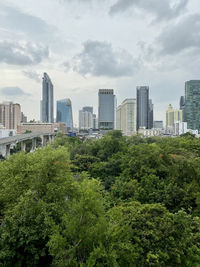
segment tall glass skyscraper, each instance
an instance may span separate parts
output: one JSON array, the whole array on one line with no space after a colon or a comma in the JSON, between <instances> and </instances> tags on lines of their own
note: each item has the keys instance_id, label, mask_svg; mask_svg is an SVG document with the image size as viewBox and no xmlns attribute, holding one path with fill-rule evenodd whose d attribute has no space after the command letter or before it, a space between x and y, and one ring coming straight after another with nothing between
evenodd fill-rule
<instances>
[{"instance_id":1,"label":"tall glass skyscraper","mask_svg":"<svg viewBox=\"0 0 200 267\"><path fill-rule=\"evenodd\" d=\"M54 121L54 102L53 89L53 85L47 73L44 73L42 89L42 93L41 108L41 121L44 122L53 123Z\"/></svg>"},{"instance_id":2,"label":"tall glass skyscraper","mask_svg":"<svg viewBox=\"0 0 200 267\"><path fill-rule=\"evenodd\" d=\"M147 86L137 86L136 91L137 89L137 130L141 127L145 127L147 130L149 127L149 91L149 87Z\"/></svg>"},{"instance_id":3,"label":"tall glass skyscraper","mask_svg":"<svg viewBox=\"0 0 200 267\"><path fill-rule=\"evenodd\" d=\"M98 98L98 121L99 119L98 125L99 129L104 130L112 130L116 128L116 98L114 94L114 90L112 89L99 89Z\"/></svg>"},{"instance_id":4,"label":"tall glass skyscraper","mask_svg":"<svg viewBox=\"0 0 200 267\"><path fill-rule=\"evenodd\" d=\"M64 99L62 100L58 100L57 103L57 111L56 122L61 122L66 123L68 132L73 130L73 119L72 108L72 104L70 99Z\"/></svg>"},{"instance_id":5,"label":"tall glass skyscraper","mask_svg":"<svg viewBox=\"0 0 200 267\"><path fill-rule=\"evenodd\" d=\"M192 81L187 81L185 84L185 102L184 115L184 119L187 123L188 130L189 129L196 130L197 128L200 133L200 80L190 80Z\"/></svg>"}]
</instances>

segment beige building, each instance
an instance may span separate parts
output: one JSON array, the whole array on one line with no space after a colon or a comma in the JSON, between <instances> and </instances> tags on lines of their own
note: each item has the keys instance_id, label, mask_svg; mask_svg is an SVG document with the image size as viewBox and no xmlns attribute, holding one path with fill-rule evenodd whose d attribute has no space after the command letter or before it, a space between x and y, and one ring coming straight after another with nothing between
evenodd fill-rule
<instances>
[{"instance_id":1,"label":"beige building","mask_svg":"<svg viewBox=\"0 0 200 267\"><path fill-rule=\"evenodd\" d=\"M18 134L22 134L26 132L27 131L31 131L33 133L52 133L60 131L64 133L67 133L67 127L65 123L20 123L17 128L17 132Z\"/></svg>"},{"instance_id":2,"label":"beige building","mask_svg":"<svg viewBox=\"0 0 200 267\"><path fill-rule=\"evenodd\" d=\"M123 134L127 136L129 136L134 134L137 132L136 125L137 118L136 113L136 99L125 99L122 103L117 109L116 119L117 121L117 129L122 131Z\"/></svg>"},{"instance_id":3,"label":"beige building","mask_svg":"<svg viewBox=\"0 0 200 267\"><path fill-rule=\"evenodd\" d=\"M2 124L5 128L6 129L13 129L17 130L17 125L20 124L21 118L21 108L20 104L15 104L11 102L6 102L1 104L0 105L0 124Z\"/></svg>"},{"instance_id":4,"label":"beige building","mask_svg":"<svg viewBox=\"0 0 200 267\"><path fill-rule=\"evenodd\" d=\"M171 104L168 106L168 110L166 112L166 128L174 127L174 123L178 121L181 122L183 121L183 112L182 110L174 109L173 108Z\"/></svg>"}]
</instances>

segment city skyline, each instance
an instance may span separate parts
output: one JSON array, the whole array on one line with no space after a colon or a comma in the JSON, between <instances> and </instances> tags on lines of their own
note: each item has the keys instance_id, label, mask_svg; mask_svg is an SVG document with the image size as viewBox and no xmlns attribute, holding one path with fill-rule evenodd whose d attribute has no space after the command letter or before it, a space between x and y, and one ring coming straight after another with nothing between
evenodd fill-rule
<instances>
[{"instance_id":1,"label":"city skyline","mask_svg":"<svg viewBox=\"0 0 200 267\"><path fill-rule=\"evenodd\" d=\"M151 0L151 5L147 5L145 1L110 0L106 1L61 0L27 1L6 0L0 2L1 15L0 20L0 96L3 101L12 101L20 103L29 120L34 118L38 121L41 95L41 76L44 71L48 73L55 86L55 99L62 99L68 97L72 100L76 125L78 120L78 111L83 106L93 106L96 114L98 104L95 92L100 88L114 88L119 104L126 98L135 98L135 88L139 85L148 85L151 89L151 96L153 100L156 120L164 120L166 107L171 103L174 107L178 107L178 99L183 94L185 81L199 79L199 27L198 27L200 7L198 0L176 0L162 1L163 5L158 5L156 0Z\"/></svg>"}]
</instances>

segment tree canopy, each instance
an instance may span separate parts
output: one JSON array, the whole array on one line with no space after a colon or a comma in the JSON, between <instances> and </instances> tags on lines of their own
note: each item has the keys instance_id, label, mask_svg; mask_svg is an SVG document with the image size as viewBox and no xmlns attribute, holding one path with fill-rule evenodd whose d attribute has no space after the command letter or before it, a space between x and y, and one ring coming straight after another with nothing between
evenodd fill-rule
<instances>
[{"instance_id":1,"label":"tree canopy","mask_svg":"<svg viewBox=\"0 0 200 267\"><path fill-rule=\"evenodd\" d=\"M149 138L145 139L139 136L125 137L118 131L111 131L103 139L80 141L77 137L69 138L59 133L53 143L44 148L39 148L33 153L16 153L0 163L0 266L49 266L68 267L77 266L142 267L159 266L168 267L200 267L200 261L200 140L187 135L176 138Z\"/></svg>"}]
</instances>

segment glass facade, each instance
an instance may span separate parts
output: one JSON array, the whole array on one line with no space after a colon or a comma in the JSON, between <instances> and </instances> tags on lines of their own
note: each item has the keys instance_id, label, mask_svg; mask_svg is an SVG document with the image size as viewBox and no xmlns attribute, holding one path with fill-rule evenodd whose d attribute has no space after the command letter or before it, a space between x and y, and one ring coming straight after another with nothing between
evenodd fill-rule
<instances>
[{"instance_id":1,"label":"glass facade","mask_svg":"<svg viewBox=\"0 0 200 267\"><path fill-rule=\"evenodd\" d=\"M116 100L113 89L99 89L98 99L99 101L98 109L99 129L106 130L110 130L115 129L115 122L116 104Z\"/></svg>"},{"instance_id":2,"label":"glass facade","mask_svg":"<svg viewBox=\"0 0 200 267\"><path fill-rule=\"evenodd\" d=\"M141 127L145 127L147 130L149 127L149 107L149 87L147 86L138 86L137 89L137 130Z\"/></svg>"},{"instance_id":3,"label":"glass facade","mask_svg":"<svg viewBox=\"0 0 200 267\"><path fill-rule=\"evenodd\" d=\"M61 122L66 123L68 132L73 130L73 119L72 108L72 104L70 99L64 99L62 100L58 100L57 103L57 111L56 122Z\"/></svg>"},{"instance_id":4,"label":"glass facade","mask_svg":"<svg viewBox=\"0 0 200 267\"><path fill-rule=\"evenodd\" d=\"M192 81L187 81L185 84L185 103L184 114L184 118L187 123L188 127L188 129L197 130L200 132L200 80L190 80Z\"/></svg>"},{"instance_id":5,"label":"glass facade","mask_svg":"<svg viewBox=\"0 0 200 267\"><path fill-rule=\"evenodd\" d=\"M44 73L43 80L42 92L41 109L41 120L42 122L53 123L54 121L54 102L53 89L53 85L47 73Z\"/></svg>"}]
</instances>

